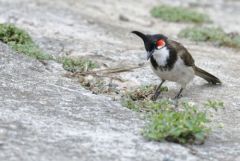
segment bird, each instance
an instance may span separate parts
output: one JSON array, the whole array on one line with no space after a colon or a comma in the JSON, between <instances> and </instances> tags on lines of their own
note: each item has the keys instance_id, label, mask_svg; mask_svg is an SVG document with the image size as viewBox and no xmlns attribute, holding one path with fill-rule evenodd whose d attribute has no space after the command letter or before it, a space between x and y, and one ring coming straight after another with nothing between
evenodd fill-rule
<instances>
[{"instance_id":1,"label":"bird","mask_svg":"<svg viewBox=\"0 0 240 161\"><path fill-rule=\"evenodd\" d=\"M195 75L200 77L204 79L209 83L214 85L221 84L220 79L206 71L196 66L193 58L187 49L180 43L176 41L170 39L166 36L162 34L154 34L152 35L148 34L144 34L138 31L132 31L132 33L136 35L142 39L144 43L145 48L147 52L147 60L150 60L151 67L154 73L161 79L161 83L158 85L154 94L151 98L155 102L161 93L161 87L165 81L170 81L175 82L181 85L181 87L179 91L173 99L178 99L182 96L182 92L186 87L189 82L193 79Z\"/></svg>"}]
</instances>

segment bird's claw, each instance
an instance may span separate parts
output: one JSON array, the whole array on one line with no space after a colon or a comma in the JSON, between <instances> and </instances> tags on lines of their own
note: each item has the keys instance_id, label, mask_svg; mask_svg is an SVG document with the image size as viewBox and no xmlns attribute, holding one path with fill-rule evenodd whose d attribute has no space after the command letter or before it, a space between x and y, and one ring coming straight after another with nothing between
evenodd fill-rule
<instances>
[{"instance_id":1,"label":"bird's claw","mask_svg":"<svg viewBox=\"0 0 240 161\"><path fill-rule=\"evenodd\" d=\"M182 96L182 94L178 95L177 95L172 99L176 100L181 98Z\"/></svg>"},{"instance_id":2,"label":"bird's claw","mask_svg":"<svg viewBox=\"0 0 240 161\"><path fill-rule=\"evenodd\" d=\"M151 98L152 101L156 101L160 94L160 92L158 92L154 94Z\"/></svg>"}]
</instances>

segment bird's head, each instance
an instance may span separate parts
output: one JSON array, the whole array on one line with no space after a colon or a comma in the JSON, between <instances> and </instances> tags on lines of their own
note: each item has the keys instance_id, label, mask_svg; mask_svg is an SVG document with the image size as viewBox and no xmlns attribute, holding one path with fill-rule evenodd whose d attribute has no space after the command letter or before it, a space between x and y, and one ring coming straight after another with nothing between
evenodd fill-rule
<instances>
[{"instance_id":1,"label":"bird's head","mask_svg":"<svg viewBox=\"0 0 240 161\"><path fill-rule=\"evenodd\" d=\"M167 39L169 39L165 36L161 34L149 35L144 34L138 31L132 31L132 33L136 34L138 36L143 40L145 47L146 50L148 54L147 55L147 60L153 55L155 50L159 50L163 48L167 45Z\"/></svg>"}]
</instances>

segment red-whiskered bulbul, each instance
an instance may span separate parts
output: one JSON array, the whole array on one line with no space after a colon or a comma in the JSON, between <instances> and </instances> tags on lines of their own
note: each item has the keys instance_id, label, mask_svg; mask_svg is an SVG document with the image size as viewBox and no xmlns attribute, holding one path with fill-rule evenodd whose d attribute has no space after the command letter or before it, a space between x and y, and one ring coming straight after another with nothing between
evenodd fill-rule
<instances>
[{"instance_id":1,"label":"red-whiskered bulbul","mask_svg":"<svg viewBox=\"0 0 240 161\"><path fill-rule=\"evenodd\" d=\"M157 88L152 100L156 100L162 91L160 90L162 85L166 80L175 82L180 84L181 88L175 97L175 99L180 97L183 90L186 86L194 77L196 75L204 79L208 82L212 84L221 84L221 82L218 78L198 67L194 64L194 60L191 55L185 47L181 44L175 41L169 39L165 36L161 34L149 35L144 34L138 31L131 31L138 36L143 40L147 54L147 60L150 59L151 66L154 73L162 80L160 84Z\"/></svg>"}]
</instances>

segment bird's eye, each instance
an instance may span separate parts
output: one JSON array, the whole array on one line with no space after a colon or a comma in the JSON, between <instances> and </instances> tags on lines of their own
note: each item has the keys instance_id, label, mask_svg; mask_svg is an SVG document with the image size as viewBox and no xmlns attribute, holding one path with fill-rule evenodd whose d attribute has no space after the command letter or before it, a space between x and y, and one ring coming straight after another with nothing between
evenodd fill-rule
<instances>
[{"instance_id":1,"label":"bird's eye","mask_svg":"<svg viewBox=\"0 0 240 161\"><path fill-rule=\"evenodd\" d=\"M161 39L157 41L156 44L157 48L159 49L165 46L165 41Z\"/></svg>"}]
</instances>

